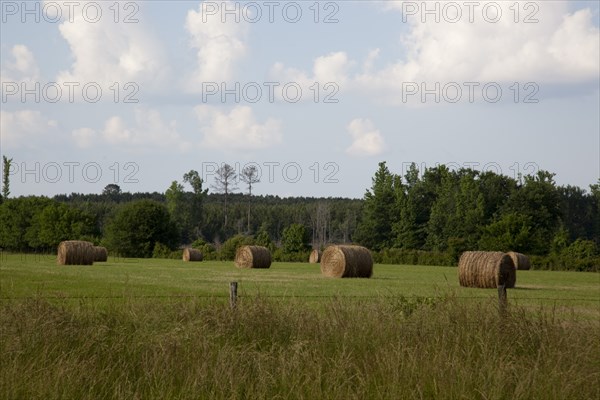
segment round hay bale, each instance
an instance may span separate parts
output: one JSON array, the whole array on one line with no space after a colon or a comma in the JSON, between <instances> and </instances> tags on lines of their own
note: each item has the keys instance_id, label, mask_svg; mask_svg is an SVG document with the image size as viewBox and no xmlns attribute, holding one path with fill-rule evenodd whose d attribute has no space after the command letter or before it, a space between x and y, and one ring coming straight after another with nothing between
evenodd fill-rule
<instances>
[{"instance_id":1,"label":"round hay bale","mask_svg":"<svg viewBox=\"0 0 600 400\"><path fill-rule=\"evenodd\" d=\"M84 241L64 241L59 244L57 252L57 265L92 265L95 257L95 254L92 243Z\"/></svg>"},{"instance_id":2,"label":"round hay bale","mask_svg":"<svg viewBox=\"0 0 600 400\"><path fill-rule=\"evenodd\" d=\"M355 277L368 278L372 276L373 270L373 259L369 250L365 247L353 245L333 245L326 248L321 257L321 271L323 275L330 277L344 278L349 277Z\"/></svg>"},{"instance_id":3,"label":"round hay bale","mask_svg":"<svg viewBox=\"0 0 600 400\"><path fill-rule=\"evenodd\" d=\"M525 255L521 253L515 252L508 252L507 254L510 256L513 261L516 270L529 270L531 266L529 258Z\"/></svg>"},{"instance_id":4,"label":"round hay bale","mask_svg":"<svg viewBox=\"0 0 600 400\"><path fill-rule=\"evenodd\" d=\"M235 257L235 265L239 268L270 268L271 262L271 255L269 251L266 247L260 246L250 246L242 246L237 249Z\"/></svg>"},{"instance_id":5,"label":"round hay bale","mask_svg":"<svg viewBox=\"0 0 600 400\"><path fill-rule=\"evenodd\" d=\"M201 261L203 260L203 256L202 252L196 249L190 248L185 248L183 251L183 261L188 262L193 261L191 262L197 261Z\"/></svg>"},{"instance_id":6,"label":"round hay bale","mask_svg":"<svg viewBox=\"0 0 600 400\"><path fill-rule=\"evenodd\" d=\"M507 288L514 288L516 281L516 274L513 262L511 258L508 254L501 252L467 251L461 255L458 266L459 280L460 285L464 287L487 288L496 288L504 283Z\"/></svg>"},{"instance_id":7,"label":"round hay bale","mask_svg":"<svg viewBox=\"0 0 600 400\"><path fill-rule=\"evenodd\" d=\"M106 248L101 246L93 246L94 256L94 262L106 262L108 258L108 252Z\"/></svg>"},{"instance_id":8,"label":"round hay bale","mask_svg":"<svg viewBox=\"0 0 600 400\"><path fill-rule=\"evenodd\" d=\"M314 249L310 254L309 259L309 263L313 264L318 263L321 261L322 252L317 249Z\"/></svg>"}]
</instances>

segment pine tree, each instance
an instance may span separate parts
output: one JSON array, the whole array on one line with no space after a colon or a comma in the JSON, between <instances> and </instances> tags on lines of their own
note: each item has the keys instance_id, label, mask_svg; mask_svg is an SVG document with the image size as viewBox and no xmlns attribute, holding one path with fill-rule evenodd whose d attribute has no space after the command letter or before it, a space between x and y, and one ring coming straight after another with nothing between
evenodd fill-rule
<instances>
[{"instance_id":1,"label":"pine tree","mask_svg":"<svg viewBox=\"0 0 600 400\"><path fill-rule=\"evenodd\" d=\"M380 162L378 170L372 180L372 188L365 192L362 216L353 239L357 242L373 250L378 250L391 246L393 235L392 227L398 219L395 188L400 182L399 177L392 175L384 162Z\"/></svg>"}]
</instances>

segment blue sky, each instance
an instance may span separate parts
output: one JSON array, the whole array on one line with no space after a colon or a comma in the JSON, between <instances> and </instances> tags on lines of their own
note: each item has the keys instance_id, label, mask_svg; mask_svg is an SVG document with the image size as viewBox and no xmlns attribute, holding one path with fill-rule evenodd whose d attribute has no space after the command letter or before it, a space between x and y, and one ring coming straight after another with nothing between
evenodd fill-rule
<instances>
[{"instance_id":1,"label":"blue sky","mask_svg":"<svg viewBox=\"0 0 600 400\"><path fill-rule=\"evenodd\" d=\"M556 182L588 188L600 176L599 76L600 44L598 2L521 1L499 2L396 1L292 2L173 1L121 2L28 2L2 1L1 48L2 101L0 152L15 160L10 182L13 195L101 192L105 185L116 182L126 191L162 191L192 168L199 171L210 185L215 168L226 161L240 169L249 164L260 166L261 181L256 187L256 194L362 197L380 160L387 161L392 171L400 173L413 161L422 168L439 164L497 171L512 176L546 170L557 173Z\"/></svg>"}]
</instances>

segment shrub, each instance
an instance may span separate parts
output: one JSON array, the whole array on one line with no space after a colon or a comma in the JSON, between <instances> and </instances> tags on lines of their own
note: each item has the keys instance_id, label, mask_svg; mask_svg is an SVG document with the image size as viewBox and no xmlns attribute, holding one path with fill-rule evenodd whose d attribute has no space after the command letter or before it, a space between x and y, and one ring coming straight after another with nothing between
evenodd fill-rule
<instances>
[{"instance_id":1,"label":"shrub","mask_svg":"<svg viewBox=\"0 0 600 400\"><path fill-rule=\"evenodd\" d=\"M453 253L447 252L442 252L418 250L412 250L393 248L387 248L377 252L372 252L375 263L390 264L421 265L427 265L450 266L456 265Z\"/></svg>"},{"instance_id":2,"label":"shrub","mask_svg":"<svg viewBox=\"0 0 600 400\"><path fill-rule=\"evenodd\" d=\"M310 238L308 232L302 224L293 224L283 229L282 240L282 249L284 253L289 254L301 252L305 251L309 249L309 244Z\"/></svg>"},{"instance_id":3,"label":"shrub","mask_svg":"<svg viewBox=\"0 0 600 400\"><path fill-rule=\"evenodd\" d=\"M531 259L532 269L554 270L565 270L586 271L595 272L600 271L600 256L596 242L589 240L578 239L566 247L564 247L558 252L554 252L545 256L532 256Z\"/></svg>"},{"instance_id":4,"label":"shrub","mask_svg":"<svg viewBox=\"0 0 600 400\"><path fill-rule=\"evenodd\" d=\"M226 260L230 261L234 260L236 252L238 247L245 245L255 245L254 239L250 236L242 235L236 235L226 241L221 247L218 254L218 260Z\"/></svg>"},{"instance_id":5,"label":"shrub","mask_svg":"<svg viewBox=\"0 0 600 400\"><path fill-rule=\"evenodd\" d=\"M273 261L286 262L307 262L311 251L305 251L290 253L286 253L280 248L276 248L272 253Z\"/></svg>"},{"instance_id":6,"label":"shrub","mask_svg":"<svg viewBox=\"0 0 600 400\"><path fill-rule=\"evenodd\" d=\"M154 247L152 255L152 258L175 259L182 259L182 249L176 250L172 250L167 246L159 242L157 242Z\"/></svg>"}]
</instances>

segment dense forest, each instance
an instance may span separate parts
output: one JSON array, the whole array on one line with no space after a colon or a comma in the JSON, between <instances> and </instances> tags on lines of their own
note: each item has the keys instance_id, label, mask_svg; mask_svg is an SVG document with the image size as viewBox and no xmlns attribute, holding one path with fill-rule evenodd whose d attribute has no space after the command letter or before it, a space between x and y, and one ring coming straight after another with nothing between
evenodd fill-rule
<instances>
[{"instance_id":1,"label":"dense forest","mask_svg":"<svg viewBox=\"0 0 600 400\"><path fill-rule=\"evenodd\" d=\"M201 249L207 258L230 260L239 244L256 243L270 247L276 260L305 261L311 248L322 248L330 243L357 243L370 248L377 262L393 263L453 265L462 251L478 249L522 252L531 256L534 268L600 270L600 184L591 185L589 191L573 186L557 186L553 174L546 171L516 179L491 172L481 172L470 169L451 170L443 165L421 171L413 164L404 176L393 174L382 161L362 199L261 196L252 195L253 186L260 183L252 171L243 171L238 178L226 164L218 171L215 182L203 182L196 170L186 173L180 182L175 180L163 193L125 193L115 184L107 185L101 194L81 194L57 195L52 198L31 196L15 198L10 197L10 178L5 172L0 209L0 248L9 251L32 252L53 252L61 240L82 239L105 245L113 255L144 257L180 257L181 247L190 245ZM8 171L6 157L3 170Z\"/></svg>"}]
</instances>

